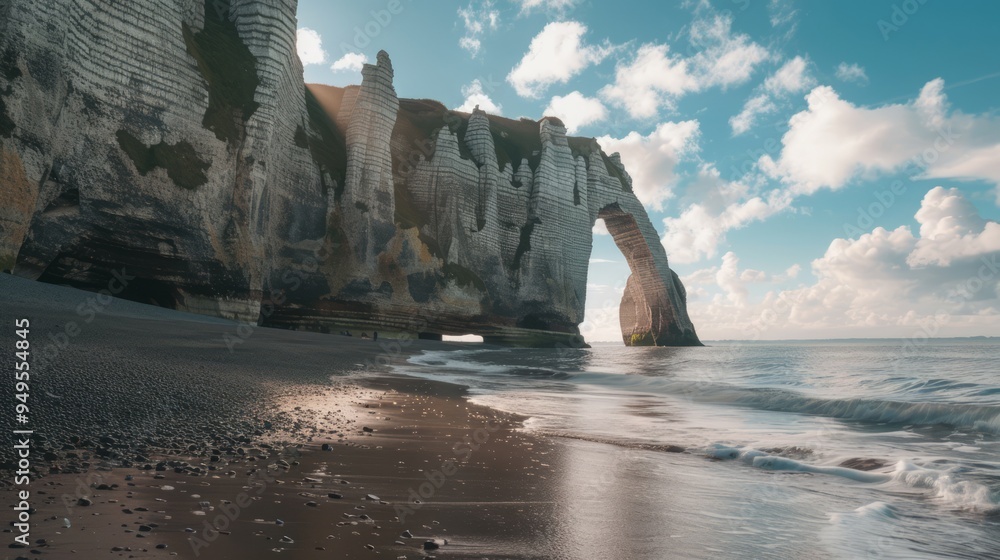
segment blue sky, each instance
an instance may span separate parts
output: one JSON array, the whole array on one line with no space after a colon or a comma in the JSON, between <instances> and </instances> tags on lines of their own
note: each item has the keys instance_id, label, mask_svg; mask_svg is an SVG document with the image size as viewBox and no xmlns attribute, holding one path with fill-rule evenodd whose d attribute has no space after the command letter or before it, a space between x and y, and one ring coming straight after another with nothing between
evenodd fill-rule
<instances>
[{"instance_id":1,"label":"blue sky","mask_svg":"<svg viewBox=\"0 0 1000 560\"><path fill-rule=\"evenodd\" d=\"M898 337L1000 335L1000 273L993 264L1000 250L1000 115L1000 36L995 33L1000 4L986 1L948 2L941 0L807 2L787 0L732 0L628 3L591 0L491 0L424 2L413 0L332 1L302 0L299 4L299 48L307 82L345 85L360 82L360 64L384 48L394 61L396 92L402 97L438 99L454 109L474 105L509 117L558 115L580 136L596 136L607 152L620 151L672 263L689 288L691 313L702 338ZM588 320L581 328L589 340L617 340L617 303L629 270L610 237L597 233L588 285Z\"/></svg>"}]
</instances>

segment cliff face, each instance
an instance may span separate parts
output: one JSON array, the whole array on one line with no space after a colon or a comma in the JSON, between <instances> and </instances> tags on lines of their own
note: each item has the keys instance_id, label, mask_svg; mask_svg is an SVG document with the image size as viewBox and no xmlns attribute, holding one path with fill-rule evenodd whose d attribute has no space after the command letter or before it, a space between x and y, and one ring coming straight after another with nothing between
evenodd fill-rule
<instances>
[{"instance_id":1,"label":"cliff face","mask_svg":"<svg viewBox=\"0 0 1000 560\"><path fill-rule=\"evenodd\" d=\"M699 343L687 313L684 292L618 158L605 155L592 139L568 138L559 120L528 121L453 112L433 101L398 99L392 85L393 67L385 52L363 70L363 84L350 87L302 86L302 69L295 53L295 5L255 0L170 0L151 11L125 2L0 0L0 267L24 276L100 291L123 274L128 280L123 297L170 307L275 326L325 331L354 330L402 331L427 335L476 333L495 343L580 346L592 225L602 217L633 270L622 301L621 322L625 344L689 345Z\"/></svg>"}]
</instances>

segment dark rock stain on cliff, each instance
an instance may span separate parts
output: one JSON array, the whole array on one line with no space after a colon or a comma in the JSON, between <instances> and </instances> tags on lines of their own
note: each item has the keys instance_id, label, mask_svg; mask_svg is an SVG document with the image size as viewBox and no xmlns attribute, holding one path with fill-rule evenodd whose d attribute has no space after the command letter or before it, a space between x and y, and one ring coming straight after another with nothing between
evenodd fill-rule
<instances>
[{"instance_id":1,"label":"dark rock stain on cliff","mask_svg":"<svg viewBox=\"0 0 1000 560\"><path fill-rule=\"evenodd\" d=\"M294 3L217 0L162 0L155 16L146 10L107 10L108 23L97 34L72 34L76 20L57 15L87 12L89 0L56 0L60 11L24 0L13 0L22 17L6 22L0 41L0 228L0 266L23 276L100 291L123 265L136 280L124 297L189 311L274 326L323 332L377 330L387 336L409 333L427 337L475 332L490 342L534 346L580 346L593 222L603 216L634 273L620 307L625 344L698 344L686 307L686 295L617 154L606 155L594 139L569 137L559 119L510 119L475 111L465 114L428 99L398 99L390 57L384 52L362 70L362 85L343 88L304 84L295 49ZM30 33L39 21L51 34ZM83 52L93 65L79 64Z\"/></svg>"},{"instance_id":2,"label":"dark rock stain on cliff","mask_svg":"<svg viewBox=\"0 0 1000 560\"><path fill-rule=\"evenodd\" d=\"M256 67L256 59L241 39L234 23L228 19L229 0L217 0L205 5L205 18L203 30L195 32L185 23L181 26L188 53L196 60L200 73L208 84L209 102L202 125L213 131L218 139L229 142L238 139L243 124L251 117L258 107L253 95L260 83Z\"/></svg>"},{"instance_id":3,"label":"dark rock stain on cliff","mask_svg":"<svg viewBox=\"0 0 1000 560\"><path fill-rule=\"evenodd\" d=\"M209 164L201 160L191 144L183 140L173 145L162 142L152 146L147 146L125 130L119 130L116 134L119 146L129 157L141 175L145 175L157 167L163 167L172 181L178 186L186 189L193 190L207 182L205 171L209 168Z\"/></svg>"}]
</instances>

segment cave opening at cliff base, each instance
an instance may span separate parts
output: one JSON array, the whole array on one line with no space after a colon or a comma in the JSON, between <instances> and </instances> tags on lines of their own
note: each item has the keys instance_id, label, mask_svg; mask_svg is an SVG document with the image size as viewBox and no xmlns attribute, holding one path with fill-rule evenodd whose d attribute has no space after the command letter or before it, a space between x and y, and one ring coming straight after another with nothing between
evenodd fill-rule
<instances>
[{"instance_id":1,"label":"cave opening at cliff base","mask_svg":"<svg viewBox=\"0 0 1000 560\"><path fill-rule=\"evenodd\" d=\"M447 342L476 343L483 343L484 340L482 335L468 334L463 335L442 335L442 341Z\"/></svg>"}]
</instances>

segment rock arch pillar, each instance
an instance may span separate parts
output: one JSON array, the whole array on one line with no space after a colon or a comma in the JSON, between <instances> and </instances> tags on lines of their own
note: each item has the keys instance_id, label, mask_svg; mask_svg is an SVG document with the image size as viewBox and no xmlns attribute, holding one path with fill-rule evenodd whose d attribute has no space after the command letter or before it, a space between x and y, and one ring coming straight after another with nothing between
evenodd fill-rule
<instances>
[{"instance_id":1,"label":"rock arch pillar","mask_svg":"<svg viewBox=\"0 0 1000 560\"><path fill-rule=\"evenodd\" d=\"M628 346L697 346L701 345L686 309L686 292L678 277L668 266L666 253L655 230L642 209L638 220L633 213L624 211L617 202L606 206L598 212L597 218L603 219L608 231L623 254L631 270L622 299L619 312L623 341Z\"/></svg>"}]
</instances>

